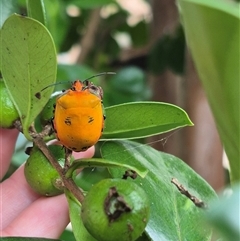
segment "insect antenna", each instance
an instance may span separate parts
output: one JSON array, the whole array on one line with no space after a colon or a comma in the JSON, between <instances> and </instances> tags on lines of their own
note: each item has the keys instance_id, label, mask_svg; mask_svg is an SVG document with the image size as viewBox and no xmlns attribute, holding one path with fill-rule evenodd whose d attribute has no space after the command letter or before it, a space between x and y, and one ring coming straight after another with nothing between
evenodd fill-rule
<instances>
[{"instance_id":1,"label":"insect antenna","mask_svg":"<svg viewBox=\"0 0 240 241\"><path fill-rule=\"evenodd\" d=\"M86 82L91 79L102 75L113 75L117 73L113 72L101 72L103 73L99 73L88 78L83 81L84 82Z\"/></svg>"},{"instance_id":2,"label":"insect antenna","mask_svg":"<svg viewBox=\"0 0 240 241\"><path fill-rule=\"evenodd\" d=\"M97 74L90 77L84 80L84 82L88 83L87 82L87 81L93 78L103 75L112 75L117 73L113 72L103 72L98 74ZM68 82L72 82L70 81L62 81L60 82L54 83L47 86L42 89L41 92L50 87L53 86L66 83Z\"/></svg>"}]
</instances>

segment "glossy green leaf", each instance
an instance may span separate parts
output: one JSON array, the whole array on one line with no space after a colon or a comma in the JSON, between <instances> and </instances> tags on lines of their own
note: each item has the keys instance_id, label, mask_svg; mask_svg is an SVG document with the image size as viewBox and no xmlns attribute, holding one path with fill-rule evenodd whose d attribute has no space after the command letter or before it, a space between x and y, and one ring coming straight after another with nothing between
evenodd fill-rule
<instances>
[{"instance_id":1,"label":"glossy green leaf","mask_svg":"<svg viewBox=\"0 0 240 241\"><path fill-rule=\"evenodd\" d=\"M153 241L166 240L166 241L173 240L188 240L201 241L210 240L211 232L209 229L202 225L202 219L201 217L205 210L195 206L192 201L178 191L176 186L171 183L172 178L176 178L191 194L200 199L207 205L211 199L218 197L212 188L197 174L186 164L178 158L168 154L160 152L146 145L141 145L137 142L118 140L120 141L108 141L104 143L101 149L103 158L118 162L126 161L132 166L141 164L149 171L145 178L138 177L133 181L139 184L145 190L149 197L151 205L150 208L150 220L145 230L147 234ZM123 170L116 168L110 168L110 173L115 177L122 177Z\"/></svg>"},{"instance_id":2,"label":"glossy green leaf","mask_svg":"<svg viewBox=\"0 0 240 241\"><path fill-rule=\"evenodd\" d=\"M16 0L1 0L0 3L0 26L1 28L3 24L6 19L12 14L17 11L18 11L17 2Z\"/></svg>"},{"instance_id":3,"label":"glossy green leaf","mask_svg":"<svg viewBox=\"0 0 240 241\"><path fill-rule=\"evenodd\" d=\"M234 186L232 190L231 189L227 190L232 194L226 196L226 193L221 195L219 200L214 201L211 206L213 206L212 207L207 214L206 217L210 224L214 226L219 232L225 236L226 240L240 240L240 228L239 221L240 207L239 203L240 199L240 186L239 184Z\"/></svg>"},{"instance_id":4,"label":"glossy green leaf","mask_svg":"<svg viewBox=\"0 0 240 241\"><path fill-rule=\"evenodd\" d=\"M2 74L5 80L6 85L9 91L20 116L25 136L29 139L28 129L47 102L52 92L53 86L41 92L42 89L50 84L55 82L56 78L56 67L57 65L55 48L51 36L46 28L40 23L35 20L29 18L14 14L6 20L1 31L1 44L0 48L2 59Z\"/></svg>"},{"instance_id":5,"label":"glossy green leaf","mask_svg":"<svg viewBox=\"0 0 240 241\"><path fill-rule=\"evenodd\" d=\"M45 11L44 2L43 0L27 0L27 8L28 16L40 22L44 25L46 25L46 15Z\"/></svg>"},{"instance_id":6,"label":"glossy green leaf","mask_svg":"<svg viewBox=\"0 0 240 241\"><path fill-rule=\"evenodd\" d=\"M81 212L81 205L72 194L72 193L67 190L66 189L65 194L66 196L68 201L69 209L70 220L72 225L73 230L76 241L96 241L96 239L91 236L88 232L83 224L80 214Z\"/></svg>"},{"instance_id":7,"label":"glossy green leaf","mask_svg":"<svg viewBox=\"0 0 240 241\"><path fill-rule=\"evenodd\" d=\"M135 102L133 103L122 104L106 108L106 114L107 118L103 134L101 139L112 139L116 138L129 139L140 138L167 132L181 127L193 125L185 111L178 107L174 105L166 103L156 102Z\"/></svg>"},{"instance_id":8,"label":"glossy green leaf","mask_svg":"<svg viewBox=\"0 0 240 241\"><path fill-rule=\"evenodd\" d=\"M141 163L136 163L133 165L126 160L116 161L115 159L111 160L112 159L91 158L90 159L86 158L81 158L83 159L74 160L67 173L66 172L66 176L72 176L73 171L74 171L77 169L84 167L114 167L112 168L120 167L130 169L136 171L141 177L145 177L148 171L147 170Z\"/></svg>"},{"instance_id":9,"label":"glossy green leaf","mask_svg":"<svg viewBox=\"0 0 240 241\"><path fill-rule=\"evenodd\" d=\"M229 160L231 169L231 181L240 181L240 173L239 169L240 161L240 127L239 123L240 109L240 60L239 62L240 50L239 46L240 40L240 23L239 4L229 1L201 0L179 0L179 7L182 18L188 44L190 48L196 67L204 88L218 127L219 133Z\"/></svg>"}]
</instances>

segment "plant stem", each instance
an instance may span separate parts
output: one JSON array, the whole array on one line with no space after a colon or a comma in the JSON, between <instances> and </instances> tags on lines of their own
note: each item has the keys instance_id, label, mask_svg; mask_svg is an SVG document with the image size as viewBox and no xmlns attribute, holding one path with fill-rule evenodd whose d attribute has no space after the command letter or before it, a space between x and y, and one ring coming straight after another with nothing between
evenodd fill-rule
<instances>
[{"instance_id":1,"label":"plant stem","mask_svg":"<svg viewBox=\"0 0 240 241\"><path fill-rule=\"evenodd\" d=\"M64 175L64 170L58 162L52 155L49 151L48 147L47 146L41 137L34 137L33 140L34 144L40 149L50 162L57 171L59 174L62 180L65 187L66 188L71 192L72 192L79 202L82 203L84 199L84 196L80 189L78 187L71 178L66 178L65 173Z\"/></svg>"},{"instance_id":2,"label":"plant stem","mask_svg":"<svg viewBox=\"0 0 240 241\"><path fill-rule=\"evenodd\" d=\"M65 176L66 170L62 167L49 150L46 144L43 139L49 132L51 128L47 125L41 133L37 133L33 125L29 128L29 132L32 138L33 143L39 148L49 161L59 174L61 178L65 188L69 190L76 198L81 204L84 200L84 196L82 192L74 182L71 177L67 177ZM20 122L16 123L15 122L15 127L20 131L22 131L22 127Z\"/></svg>"},{"instance_id":3,"label":"plant stem","mask_svg":"<svg viewBox=\"0 0 240 241\"><path fill-rule=\"evenodd\" d=\"M69 148L65 148L65 160L64 169L64 173L66 173L69 168L71 164L71 162L72 150L68 149Z\"/></svg>"}]
</instances>

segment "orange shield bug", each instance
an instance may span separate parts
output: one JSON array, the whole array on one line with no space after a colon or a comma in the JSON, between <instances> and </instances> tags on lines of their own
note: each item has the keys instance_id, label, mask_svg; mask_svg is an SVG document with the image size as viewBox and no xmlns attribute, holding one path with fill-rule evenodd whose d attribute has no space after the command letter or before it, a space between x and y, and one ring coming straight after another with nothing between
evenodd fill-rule
<instances>
[{"instance_id":1,"label":"orange shield bug","mask_svg":"<svg viewBox=\"0 0 240 241\"><path fill-rule=\"evenodd\" d=\"M56 134L57 139L62 143L62 145L71 150L77 152L85 151L90 147L97 143L101 136L104 126L105 115L104 114L104 108L102 103L103 93L102 88L93 84L94 83L87 81L96 76L107 74L115 74L110 72L106 72L91 77L83 81L77 80L73 83L71 88L66 91L57 98L54 112L53 123L53 128Z\"/></svg>"}]
</instances>

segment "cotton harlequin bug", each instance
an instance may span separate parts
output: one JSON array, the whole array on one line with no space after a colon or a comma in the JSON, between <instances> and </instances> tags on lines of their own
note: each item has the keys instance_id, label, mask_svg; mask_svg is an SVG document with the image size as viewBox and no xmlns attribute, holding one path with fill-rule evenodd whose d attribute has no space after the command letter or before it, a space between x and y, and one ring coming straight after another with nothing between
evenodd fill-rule
<instances>
[{"instance_id":1,"label":"cotton harlequin bug","mask_svg":"<svg viewBox=\"0 0 240 241\"><path fill-rule=\"evenodd\" d=\"M105 74L116 74L111 72L106 72L91 77L83 81L77 80L72 84L72 87L57 97L55 106L54 107L54 116L52 122L55 133L57 138L66 148L76 152L86 151L87 149L97 143L101 136L104 126L105 115L104 114L104 108L102 102L103 94L102 87L96 86L88 80L94 77Z\"/></svg>"},{"instance_id":2,"label":"cotton harlequin bug","mask_svg":"<svg viewBox=\"0 0 240 241\"><path fill-rule=\"evenodd\" d=\"M88 81L82 82L78 80L72 84L72 87L57 98L54 112L53 125L54 130L58 139L65 147L69 149L77 152L84 151L95 144L99 139L103 130L105 117L103 111L103 107L102 102L103 92L101 88L96 86L92 83Z\"/></svg>"}]
</instances>

